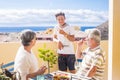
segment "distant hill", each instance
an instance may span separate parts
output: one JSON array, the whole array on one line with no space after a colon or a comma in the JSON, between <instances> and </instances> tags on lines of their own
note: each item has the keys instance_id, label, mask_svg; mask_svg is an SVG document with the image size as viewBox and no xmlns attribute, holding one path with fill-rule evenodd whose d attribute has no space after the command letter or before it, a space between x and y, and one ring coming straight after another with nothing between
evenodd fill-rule
<instances>
[{"instance_id":1,"label":"distant hill","mask_svg":"<svg viewBox=\"0 0 120 80\"><path fill-rule=\"evenodd\" d=\"M98 29L101 31L101 39L104 40L108 40L108 27L109 29L108 21L107 21L102 24L96 27Z\"/></svg>"}]
</instances>

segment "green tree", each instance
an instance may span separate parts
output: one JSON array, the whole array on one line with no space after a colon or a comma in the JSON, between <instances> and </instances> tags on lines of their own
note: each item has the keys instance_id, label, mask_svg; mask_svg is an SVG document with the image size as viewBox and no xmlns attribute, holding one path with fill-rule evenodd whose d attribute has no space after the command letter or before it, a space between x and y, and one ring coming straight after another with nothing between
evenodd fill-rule
<instances>
[{"instance_id":1,"label":"green tree","mask_svg":"<svg viewBox=\"0 0 120 80\"><path fill-rule=\"evenodd\" d=\"M55 65L57 61L57 57L54 53L56 52L54 50L48 49L46 48L46 44L44 42L44 47L43 48L39 48L38 50L39 54L39 58L41 58L45 61L47 61L48 65L48 73L50 73L50 68L52 68L54 63Z\"/></svg>"}]
</instances>

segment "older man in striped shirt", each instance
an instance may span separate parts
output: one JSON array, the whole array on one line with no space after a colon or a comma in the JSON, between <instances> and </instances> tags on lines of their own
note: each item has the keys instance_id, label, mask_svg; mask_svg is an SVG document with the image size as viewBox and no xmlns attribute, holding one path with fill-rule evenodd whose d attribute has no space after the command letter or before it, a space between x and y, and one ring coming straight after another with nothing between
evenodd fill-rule
<instances>
[{"instance_id":1,"label":"older man in striped shirt","mask_svg":"<svg viewBox=\"0 0 120 80\"><path fill-rule=\"evenodd\" d=\"M78 70L76 74L83 77L90 77L91 79L92 80L104 80L103 78L105 63L105 56L104 52L101 47L100 44L101 38L101 34L99 30L97 29L90 29L92 30L88 30L88 35L86 39L84 40L80 40L77 45L76 55L76 59L83 58L80 69ZM88 47L88 48L83 51L81 51L82 47L85 42L87 43Z\"/></svg>"}]
</instances>

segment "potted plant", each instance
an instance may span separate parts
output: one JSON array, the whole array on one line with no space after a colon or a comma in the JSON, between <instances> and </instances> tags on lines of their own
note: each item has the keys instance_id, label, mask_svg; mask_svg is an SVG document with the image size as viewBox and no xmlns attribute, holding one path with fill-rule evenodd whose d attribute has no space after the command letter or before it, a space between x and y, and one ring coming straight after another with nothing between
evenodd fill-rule
<instances>
[{"instance_id":1,"label":"potted plant","mask_svg":"<svg viewBox=\"0 0 120 80\"><path fill-rule=\"evenodd\" d=\"M48 49L47 50L46 45L45 43L43 48L39 48L38 50L39 54L39 58L42 58L44 60L42 61L47 61L48 71L49 74L50 72L50 68L52 68L54 63L55 65L57 61L57 56L53 53L55 53L54 50Z\"/></svg>"}]
</instances>

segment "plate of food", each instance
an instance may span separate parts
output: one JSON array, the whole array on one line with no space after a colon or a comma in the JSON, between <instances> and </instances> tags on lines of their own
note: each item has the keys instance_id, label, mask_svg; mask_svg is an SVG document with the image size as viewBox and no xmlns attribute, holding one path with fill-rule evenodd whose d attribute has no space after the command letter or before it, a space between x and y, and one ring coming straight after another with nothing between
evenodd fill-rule
<instances>
[{"instance_id":1,"label":"plate of food","mask_svg":"<svg viewBox=\"0 0 120 80\"><path fill-rule=\"evenodd\" d=\"M52 73L53 77L53 80L71 80L71 77L69 73L61 71L57 71Z\"/></svg>"}]
</instances>

